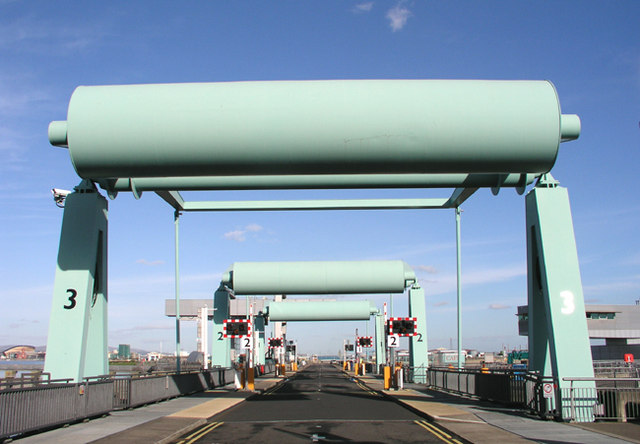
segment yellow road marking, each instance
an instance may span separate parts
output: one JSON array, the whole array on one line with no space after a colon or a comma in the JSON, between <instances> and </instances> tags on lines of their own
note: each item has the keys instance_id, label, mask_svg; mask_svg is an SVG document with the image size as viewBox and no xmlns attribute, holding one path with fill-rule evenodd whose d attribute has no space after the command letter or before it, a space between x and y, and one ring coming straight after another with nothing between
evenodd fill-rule
<instances>
[{"instance_id":1,"label":"yellow road marking","mask_svg":"<svg viewBox=\"0 0 640 444\"><path fill-rule=\"evenodd\" d=\"M461 442L450 435L444 431L433 425L423 420L416 420L415 423L431 433L446 443L450 443L461 444Z\"/></svg>"},{"instance_id":2,"label":"yellow road marking","mask_svg":"<svg viewBox=\"0 0 640 444\"><path fill-rule=\"evenodd\" d=\"M178 442L178 444L190 444L196 441L212 430L224 424L223 422L214 422L204 426L184 439Z\"/></svg>"}]
</instances>

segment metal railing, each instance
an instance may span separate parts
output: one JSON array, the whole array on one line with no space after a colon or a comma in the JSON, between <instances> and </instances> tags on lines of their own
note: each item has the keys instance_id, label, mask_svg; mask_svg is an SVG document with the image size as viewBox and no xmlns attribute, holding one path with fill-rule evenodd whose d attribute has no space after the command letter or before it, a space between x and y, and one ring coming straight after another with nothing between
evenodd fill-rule
<instances>
[{"instance_id":1,"label":"metal railing","mask_svg":"<svg viewBox=\"0 0 640 444\"><path fill-rule=\"evenodd\" d=\"M543 418L559 417L559 410L556 406L555 397L545 395L543 388L545 384L554 384L553 379L533 373L528 373L521 370L492 370L488 371L463 369L436 368L432 367L426 370L426 376L428 387L460 395L469 396L500 403L526 410ZM414 380L416 375L420 374L421 369L412 369L413 373L408 375L410 381Z\"/></svg>"},{"instance_id":2,"label":"metal railing","mask_svg":"<svg viewBox=\"0 0 640 444\"><path fill-rule=\"evenodd\" d=\"M640 419L640 378L562 378L570 383L570 387L562 389L563 417L575 422L591 422L595 420L615 420L621 422ZM588 387L580 387L581 383L587 383Z\"/></svg>"},{"instance_id":3,"label":"metal railing","mask_svg":"<svg viewBox=\"0 0 640 444\"><path fill-rule=\"evenodd\" d=\"M230 368L215 368L207 371L183 373L170 373L129 376L102 376L87 378L81 383L72 383L67 380L32 380L26 383L14 381L0 386L0 440L19 435L103 415L115 410L130 408L229 384L234 381L234 370Z\"/></svg>"}]
</instances>

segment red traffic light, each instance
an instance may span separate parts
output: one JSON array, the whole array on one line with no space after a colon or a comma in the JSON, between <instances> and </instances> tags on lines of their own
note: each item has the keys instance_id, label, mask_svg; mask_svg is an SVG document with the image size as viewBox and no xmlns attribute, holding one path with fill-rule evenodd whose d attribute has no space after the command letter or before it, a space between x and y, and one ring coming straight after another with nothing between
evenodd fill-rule
<instances>
[{"instance_id":1,"label":"red traffic light","mask_svg":"<svg viewBox=\"0 0 640 444\"><path fill-rule=\"evenodd\" d=\"M248 319L226 319L223 321L224 335L225 338L235 338L250 337L251 333L251 325Z\"/></svg>"},{"instance_id":2,"label":"red traffic light","mask_svg":"<svg viewBox=\"0 0 640 444\"><path fill-rule=\"evenodd\" d=\"M417 318L404 317L391 317L388 322L388 333L400 336L417 336Z\"/></svg>"}]
</instances>

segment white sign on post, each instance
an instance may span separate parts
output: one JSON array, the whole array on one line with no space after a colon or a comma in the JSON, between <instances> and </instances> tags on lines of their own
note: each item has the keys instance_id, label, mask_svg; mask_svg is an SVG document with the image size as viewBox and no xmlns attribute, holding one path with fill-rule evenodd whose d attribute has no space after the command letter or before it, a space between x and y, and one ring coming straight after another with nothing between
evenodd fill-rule
<instances>
[{"instance_id":1,"label":"white sign on post","mask_svg":"<svg viewBox=\"0 0 640 444\"><path fill-rule=\"evenodd\" d=\"M543 397L546 398L552 398L553 396L553 384L551 383L544 383L543 386Z\"/></svg>"},{"instance_id":2,"label":"white sign on post","mask_svg":"<svg viewBox=\"0 0 640 444\"><path fill-rule=\"evenodd\" d=\"M251 337L242 337L241 339L240 337L241 344L241 348L244 349L252 349L252 342L253 342Z\"/></svg>"},{"instance_id":3,"label":"white sign on post","mask_svg":"<svg viewBox=\"0 0 640 444\"><path fill-rule=\"evenodd\" d=\"M388 335L387 339L387 343L388 347L392 348L396 348L399 347L399 336L397 335Z\"/></svg>"}]
</instances>

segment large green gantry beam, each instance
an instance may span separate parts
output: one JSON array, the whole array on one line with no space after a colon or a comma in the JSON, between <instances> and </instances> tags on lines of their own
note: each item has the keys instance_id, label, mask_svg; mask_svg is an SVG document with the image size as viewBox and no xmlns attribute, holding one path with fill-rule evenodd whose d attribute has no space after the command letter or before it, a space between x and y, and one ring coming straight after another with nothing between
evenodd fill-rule
<instances>
[{"instance_id":1,"label":"large green gantry beam","mask_svg":"<svg viewBox=\"0 0 640 444\"><path fill-rule=\"evenodd\" d=\"M479 187L491 187L495 194L502 187L524 188L553 168L561 141L577 139L581 129L578 116L562 114L555 87L548 81L429 80L345 80L98 86L80 86L72 94L66 121L55 121L49 125L49 140L53 145L67 147L76 172L86 181L75 192L90 195L98 191L91 185L98 184L113 198L120 191L128 191L139 197L142 191L155 191L178 211L287 210L403 208L456 208ZM546 276L534 278L536 326L530 331L539 332L533 352L544 349L550 358L532 358L533 370L553 374L559 381L568 376L589 376L590 351L584 340L574 341L570 336L555 334L568 319L556 316L557 299L566 304L567 289L557 290L553 276L567 275L576 307L582 302L576 257L564 258L561 248L552 247L549 223L554 233L574 233L570 217L554 218L554 214L570 214L568 199L561 196L564 189L543 184L544 190L527 199L528 233L538 235L535 254L529 254L529 270L543 268ZM69 344L71 360L62 366L62 358L47 357L47 367L54 377L69 377L80 380L92 366L84 365L94 344L106 344L106 288L103 304L96 304L91 282L106 282L106 269L93 250L85 252L84 239L106 238L106 223L75 224L75 218L108 211L100 199L75 199L65 210L60 248L66 258L78 254L87 258L82 276L60 263L56 276L49 342L53 352L67 335L67 320L89 332L77 343ZM449 199L424 199L392 203L387 201L255 202L244 203L184 202L179 190L353 188L444 188L456 188ZM582 320L571 318L579 328L566 330L583 333ZM573 346L571 358L557 351ZM80 301L92 301L88 312ZM572 366L570 360L580 359L583 365ZM79 302L71 308L70 296ZM79 318L74 310L84 310Z\"/></svg>"}]
</instances>

